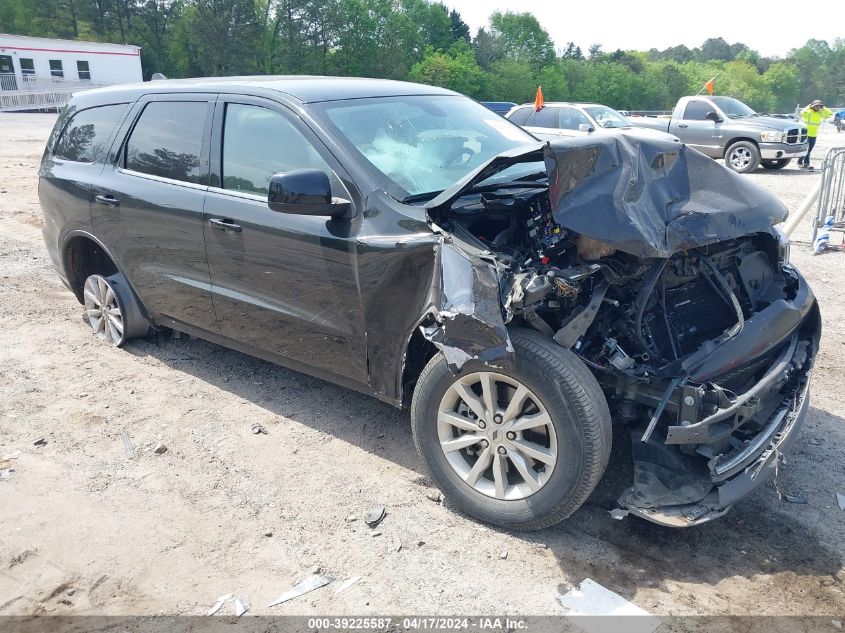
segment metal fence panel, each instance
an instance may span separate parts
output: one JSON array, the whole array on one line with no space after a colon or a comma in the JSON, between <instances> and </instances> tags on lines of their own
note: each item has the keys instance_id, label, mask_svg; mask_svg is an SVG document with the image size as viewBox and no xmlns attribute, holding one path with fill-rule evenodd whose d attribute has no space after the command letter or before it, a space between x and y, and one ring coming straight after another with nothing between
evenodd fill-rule
<instances>
[{"instance_id":1,"label":"metal fence panel","mask_svg":"<svg viewBox=\"0 0 845 633\"><path fill-rule=\"evenodd\" d=\"M813 242L815 243L820 229L824 226L828 218L832 216L832 224L829 228L830 231L845 232L845 147L838 147L829 149L823 161L820 189L818 198L817 215L813 231Z\"/></svg>"}]
</instances>

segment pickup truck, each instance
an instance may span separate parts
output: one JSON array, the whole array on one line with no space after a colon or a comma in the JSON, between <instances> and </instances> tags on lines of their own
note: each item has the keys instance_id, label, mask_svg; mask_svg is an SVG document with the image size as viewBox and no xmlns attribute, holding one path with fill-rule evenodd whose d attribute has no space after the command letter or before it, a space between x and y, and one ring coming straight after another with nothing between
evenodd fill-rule
<instances>
[{"instance_id":1,"label":"pickup truck","mask_svg":"<svg viewBox=\"0 0 845 633\"><path fill-rule=\"evenodd\" d=\"M737 99L724 96L688 96L680 98L670 117L654 117L632 116L628 119L637 126L671 133L679 137L682 142L715 159L724 158L726 166L739 173L753 172L760 164L766 169L776 170L786 167L792 159L807 153L807 128L802 123L761 115Z\"/></svg>"}]
</instances>

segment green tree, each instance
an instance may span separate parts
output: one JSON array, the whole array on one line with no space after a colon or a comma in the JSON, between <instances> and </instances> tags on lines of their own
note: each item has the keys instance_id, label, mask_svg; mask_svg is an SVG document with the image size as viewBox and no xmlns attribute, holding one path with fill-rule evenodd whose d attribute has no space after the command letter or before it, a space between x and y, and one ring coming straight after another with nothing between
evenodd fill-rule
<instances>
[{"instance_id":1,"label":"green tree","mask_svg":"<svg viewBox=\"0 0 845 633\"><path fill-rule=\"evenodd\" d=\"M705 62L713 60L717 60L728 61L733 59L734 55L729 44L723 38L719 37L706 39L701 47L695 50L695 59L701 62Z\"/></svg>"},{"instance_id":2,"label":"green tree","mask_svg":"<svg viewBox=\"0 0 845 633\"><path fill-rule=\"evenodd\" d=\"M470 28L462 19L459 13L455 10L451 10L449 13L450 22L451 24L450 28L453 40L457 41L462 39L469 43L471 42Z\"/></svg>"},{"instance_id":3,"label":"green tree","mask_svg":"<svg viewBox=\"0 0 845 633\"><path fill-rule=\"evenodd\" d=\"M767 89L769 102L768 111L773 112L792 112L799 99L799 91L798 70L794 65L784 62L776 62L770 66L762 77Z\"/></svg>"},{"instance_id":4,"label":"green tree","mask_svg":"<svg viewBox=\"0 0 845 633\"><path fill-rule=\"evenodd\" d=\"M583 54L580 47L575 45L574 42L568 42L566 46L561 55L561 59L566 59L583 60L584 58Z\"/></svg>"},{"instance_id":5,"label":"green tree","mask_svg":"<svg viewBox=\"0 0 845 633\"><path fill-rule=\"evenodd\" d=\"M559 62L554 64L544 67L537 76L537 84L542 87L545 100L550 101L565 101L570 98L568 81Z\"/></svg>"},{"instance_id":6,"label":"green tree","mask_svg":"<svg viewBox=\"0 0 845 633\"><path fill-rule=\"evenodd\" d=\"M543 67L555 61L555 52L553 43L549 35L541 26L535 17L529 13L496 12L490 16L491 33L498 39L500 49L505 58L521 63L527 64L536 71Z\"/></svg>"},{"instance_id":7,"label":"green tree","mask_svg":"<svg viewBox=\"0 0 845 633\"><path fill-rule=\"evenodd\" d=\"M448 52L436 51L430 46L426 49L424 58L411 68L409 75L411 81L444 87L472 97L481 97L483 90L486 86L486 78L485 74L476 62L474 54L465 40L461 39L454 44Z\"/></svg>"},{"instance_id":8,"label":"green tree","mask_svg":"<svg viewBox=\"0 0 845 633\"><path fill-rule=\"evenodd\" d=\"M490 75L490 88L488 94L490 99L494 100L521 103L533 100L538 85L535 77L533 68L528 63L509 59L503 59L494 63Z\"/></svg>"}]
</instances>

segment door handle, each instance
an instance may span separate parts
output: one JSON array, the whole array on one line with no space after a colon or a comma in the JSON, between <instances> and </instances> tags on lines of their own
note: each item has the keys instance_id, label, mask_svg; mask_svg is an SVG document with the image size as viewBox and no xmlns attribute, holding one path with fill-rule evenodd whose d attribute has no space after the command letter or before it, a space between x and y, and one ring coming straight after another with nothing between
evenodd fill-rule
<instances>
[{"instance_id":1,"label":"door handle","mask_svg":"<svg viewBox=\"0 0 845 633\"><path fill-rule=\"evenodd\" d=\"M679 124L678 127L681 128L688 128L688 124Z\"/></svg>"},{"instance_id":2,"label":"door handle","mask_svg":"<svg viewBox=\"0 0 845 633\"><path fill-rule=\"evenodd\" d=\"M208 221L215 228L226 232L237 233L242 232L242 227L234 222L232 219L224 218L213 218Z\"/></svg>"},{"instance_id":3,"label":"door handle","mask_svg":"<svg viewBox=\"0 0 845 633\"><path fill-rule=\"evenodd\" d=\"M95 199L98 203L106 206L111 208L118 207L120 203L114 196L110 195L96 195Z\"/></svg>"}]
</instances>

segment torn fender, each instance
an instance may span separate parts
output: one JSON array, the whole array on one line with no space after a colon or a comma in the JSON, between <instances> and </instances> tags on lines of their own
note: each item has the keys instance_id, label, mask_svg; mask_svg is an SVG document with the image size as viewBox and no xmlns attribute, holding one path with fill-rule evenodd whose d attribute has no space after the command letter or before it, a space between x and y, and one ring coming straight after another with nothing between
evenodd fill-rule
<instances>
[{"instance_id":1,"label":"torn fender","mask_svg":"<svg viewBox=\"0 0 845 633\"><path fill-rule=\"evenodd\" d=\"M436 322L432 325L421 327L422 334L443 353L452 372L457 374L467 361L475 360L493 367L508 368L513 366L513 348L509 338L503 314L500 283L501 275L493 258L484 258L470 247L465 248L444 238L436 254L435 272L432 285L430 313Z\"/></svg>"}]
</instances>

